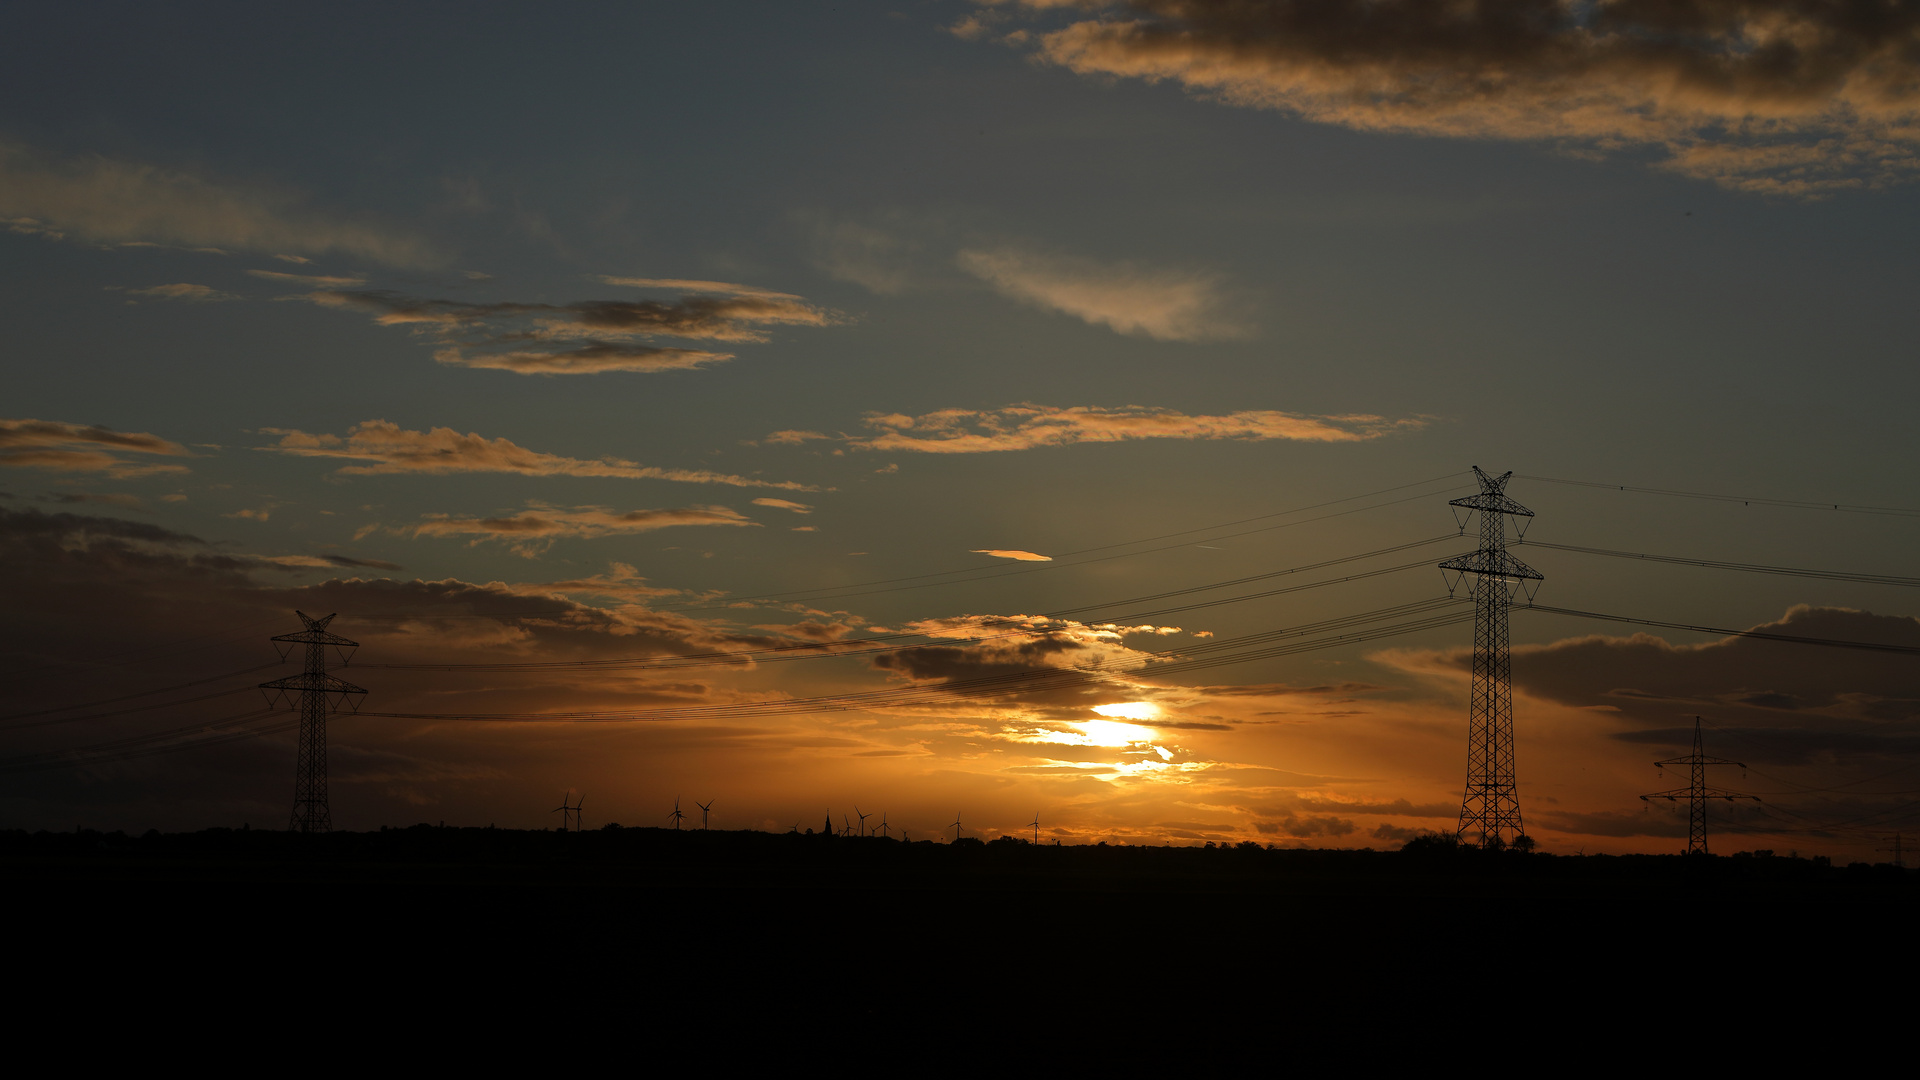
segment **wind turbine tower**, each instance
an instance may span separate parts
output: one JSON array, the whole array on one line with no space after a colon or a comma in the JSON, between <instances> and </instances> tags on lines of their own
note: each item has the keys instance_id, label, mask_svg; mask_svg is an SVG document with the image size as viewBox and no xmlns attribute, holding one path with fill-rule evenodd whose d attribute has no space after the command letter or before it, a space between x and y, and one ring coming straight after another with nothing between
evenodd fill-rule
<instances>
[{"instance_id":1,"label":"wind turbine tower","mask_svg":"<svg viewBox=\"0 0 1920 1080\"><path fill-rule=\"evenodd\" d=\"M710 811L714 800L709 800L709 803L701 804L696 799L696 805L700 807L702 811L702 830L707 832Z\"/></svg>"},{"instance_id":2,"label":"wind turbine tower","mask_svg":"<svg viewBox=\"0 0 1920 1080\"><path fill-rule=\"evenodd\" d=\"M581 808L584 802L584 794L574 801L571 797L571 793L563 796L563 805L551 812L560 812L563 816L560 831L565 832L571 831L578 832L582 830Z\"/></svg>"},{"instance_id":3,"label":"wind turbine tower","mask_svg":"<svg viewBox=\"0 0 1920 1080\"><path fill-rule=\"evenodd\" d=\"M673 809L667 817L673 822L673 827L676 831L680 829L682 820L684 816L679 804L679 796L676 797Z\"/></svg>"}]
</instances>

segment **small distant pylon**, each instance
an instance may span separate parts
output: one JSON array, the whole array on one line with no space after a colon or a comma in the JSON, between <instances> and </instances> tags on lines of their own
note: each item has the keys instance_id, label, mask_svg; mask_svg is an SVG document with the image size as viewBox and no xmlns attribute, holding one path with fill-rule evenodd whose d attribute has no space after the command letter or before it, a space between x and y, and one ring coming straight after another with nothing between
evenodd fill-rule
<instances>
[{"instance_id":1,"label":"small distant pylon","mask_svg":"<svg viewBox=\"0 0 1920 1080\"><path fill-rule=\"evenodd\" d=\"M366 695L366 690L326 673L326 649L330 644L339 652L343 667L351 659L347 649L357 649L358 643L326 632L326 628L338 613L316 619L296 610L306 629L300 632L272 637L272 642L306 645L304 674L258 684L267 692L269 704L288 701L288 691L299 692L300 729L296 767L296 789L289 830L305 833L330 831L326 718L352 695ZM291 648L282 651L283 660L290 654ZM357 712L358 699L352 699Z\"/></svg>"},{"instance_id":2,"label":"small distant pylon","mask_svg":"<svg viewBox=\"0 0 1920 1080\"><path fill-rule=\"evenodd\" d=\"M1476 833L1483 847L1503 847L1524 836L1515 775L1508 613L1517 587L1526 586L1530 597L1543 575L1507 553L1507 517L1515 518L1517 539L1535 514L1503 494L1512 472L1494 478L1475 465L1472 469L1482 488L1478 494L1449 501L1452 507L1480 514L1480 549L1438 564L1448 579L1450 595L1468 574L1474 576L1472 591L1476 613L1470 696L1468 773L1457 833L1463 841Z\"/></svg>"},{"instance_id":3,"label":"small distant pylon","mask_svg":"<svg viewBox=\"0 0 1920 1080\"><path fill-rule=\"evenodd\" d=\"M1894 857L1893 861L1896 868L1904 869L1902 838L1901 834L1895 833L1891 839L1892 846L1889 848L1883 847L1875 850L1882 852L1891 852Z\"/></svg>"},{"instance_id":4,"label":"small distant pylon","mask_svg":"<svg viewBox=\"0 0 1920 1080\"><path fill-rule=\"evenodd\" d=\"M1762 801L1757 796L1706 787L1706 767L1710 765L1736 765L1745 770L1745 763L1704 755L1701 718L1696 717L1692 754L1687 756L1655 761L1656 766L1687 765L1691 768L1689 787L1640 795L1643 802L1662 797L1672 802L1685 795L1690 801L1688 854L1708 854L1706 815L1706 802L1711 799Z\"/></svg>"}]
</instances>

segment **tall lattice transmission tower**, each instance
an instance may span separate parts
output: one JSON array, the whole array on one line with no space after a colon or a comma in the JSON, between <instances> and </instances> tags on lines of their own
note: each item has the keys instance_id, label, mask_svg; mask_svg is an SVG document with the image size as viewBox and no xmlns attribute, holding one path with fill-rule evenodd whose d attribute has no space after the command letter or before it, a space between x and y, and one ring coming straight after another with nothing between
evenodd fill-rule
<instances>
[{"instance_id":1,"label":"tall lattice transmission tower","mask_svg":"<svg viewBox=\"0 0 1920 1080\"><path fill-rule=\"evenodd\" d=\"M337 615L316 619L295 611L307 629L300 632L276 636L270 640L287 645L280 653L285 660L297 643L306 645L304 674L260 684L260 688L269 692L269 704L288 701L289 692L298 691L300 721L294 802L290 822L290 830L305 833L330 831L331 823L328 790L327 716L344 704L354 695L364 695L369 691L326 673L326 647L334 646L344 667L358 643L326 632L326 627Z\"/></svg>"},{"instance_id":2,"label":"tall lattice transmission tower","mask_svg":"<svg viewBox=\"0 0 1920 1080\"><path fill-rule=\"evenodd\" d=\"M1480 549L1438 564L1447 577L1450 594L1470 575L1476 611L1468 735L1468 772L1458 830L1463 841L1477 835L1482 846L1503 847L1524 835L1515 777L1508 611L1519 588L1525 587L1530 598L1544 576L1506 552L1509 518L1518 539L1535 514L1503 494L1512 472L1494 478L1476 466L1472 469L1481 486L1480 493L1451 501L1464 534L1471 514L1479 515Z\"/></svg>"},{"instance_id":3,"label":"tall lattice transmission tower","mask_svg":"<svg viewBox=\"0 0 1920 1080\"><path fill-rule=\"evenodd\" d=\"M1760 801L1757 796L1708 787L1706 783L1706 767L1710 765L1736 765L1745 770L1745 763L1704 755L1701 718L1696 716L1692 753L1688 756L1665 759L1654 763L1660 767L1685 765L1690 767L1690 783L1688 787L1641 795L1643 802L1662 797L1671 802L1683 796L1689 799L1689 835L1687 854L1708 854L1706 818L1706 802L1712 799L1734 800L1745 799Z\"/></svg>"}]
</instances>

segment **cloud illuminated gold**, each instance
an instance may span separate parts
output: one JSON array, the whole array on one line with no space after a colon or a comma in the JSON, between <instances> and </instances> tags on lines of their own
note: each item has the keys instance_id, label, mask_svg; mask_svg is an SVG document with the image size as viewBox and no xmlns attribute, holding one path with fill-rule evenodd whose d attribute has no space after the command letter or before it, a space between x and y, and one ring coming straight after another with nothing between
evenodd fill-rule
<instances>
[{"instance_id":1,"label":"cloud illuminated gold","mask_svg":"<svg viewBox=\"0 0 1920 1080\"><path fill-rule=\"evenodd\" d=\"M150 434L119 432L97 426L29 419L0 420L0 466L27 467L73 472L100 472L117 479L189 471L184 465L148 464L131 461L119 455L126 452L175 457L193 457L185 447Z\"/></svg>"},{"instance_id":2,"label":"cloud illuminated gold","mask_svg":"<svg viewBox=\"0 0 1920 1080\"><path fill-rule=\"evenodd\" d=\"M970 549L972 553L983 553L994 557L1022 561L1052 561L1052 557L1017 549Z\"/></svg>"},{"instance_id":3,"label":"cloud illuminated gold","mask_svg":"<svg viewBox=\"0 0 1920 1080\"><path fill-rule=\"evenodd\" d=\"M1421 419L1392 420L1371 414L1317 416L1271 411L1247 411L1218 416L1190 415L1173 410L1141 407L1051 407L1027 403L993 410L946 409L915 417L902 414L870 414L865 423L879 434L850 439L852 445L864 449L942 453L971 453L1016 450L1091 442L1112 442L1159 438L1188 439L1285 440L1319 442L1357 442L1421 428L1427 422Z\"/></svg>"},{"instance_id":4,"label":"cloud illuminated gold","mask_svg":"<svg viewBox=\"0 0 1920 1080\"><path fill-rule=\"evenodd\" d=\"M535 556L560 538L592 538L615 534L638 533L679 526L759 526L756 522L725 506L703 506L618 512L595 506L561 508L535 504L515 515L482 518L434 514L417 524L392 528L391 532L418 537L470 536L474 545L494 539L509 543L517 554Z\"/></svg>"},{"instance_id":5,"label":"cloud illuminated gold","mask_svg":"<svg viewBox=\"0 0 1920 1080\"><path fill-rule=\"evenodd\" d=\"M413 297L382 290L322 289L297 297L322 306L368 312L377 324L406 327L446 343L434 355L443 364L545 375L685 370L731 359L732 354L645 343L661 337L726 342L765 342L773 325L829 326L839 317L793 296L729 285L732 294L719 296L687 294L674 301L588 300L563 305L509 301L485 302ZM708 282L677 282L690 285L727 285Z\"/></svg>"},{"instance_id":6,"label":"cloud illuminated gold","mask_svg":"<svg viewBox=\"0 0 1920 1080\"><path fill-rule=\"evenodd\" d=\"M1165 340L1195 341L1247 337L1247 328L1225 312L1226 304L1221 278L1213 274L1151 269L1131 264L1103 264L1092 260L1040 254L1015 248L961 251L956 259L963 270L986 281L1006 296L1046 309L1058 311L1121 333Z\"/></svg>"},{"instance_id":7,"label":"cloud illuminated gold","mask_svg":"<svg viewBox=\"0 0 1920 1080\"><path fill-rule=\"evenodd\" d=\"M1076 9L1058 29L1010 35L1011 43L1032 47L1040 58L1082 74L1172 81L1206 97L1361 130L1459 137L1539 140L1597 153L1640 147L1663 153L1666 168L1742 190L1802 196L1908 180L1920 172L1920 9L1908 4L1773 0L1606 0L1589 4L1547 0L1478 0L1445 4L1414 0L1246 0L1236 3L1159 0L1073 3L1027 0L1023 7Z\"/></svg>"},{"instance_id":8,"label":"cloud illuminated gold","mask_svg":"<svg viewBox=\"0 0 1920 1080\"><path fill-rule=\"evenodd\" d=\"M523 475L652 479L798 491L818 490L795 482L767 481L709 471L651 467L616 458L577 459L530 450L504 438L490 438L471 432L463 435L450 428L438 427L425 431L407 430L387 420L368 420L355 425L343 436L274 428L260 429L265 433L280 436L278 443L261 449L295 456L340 459L362 463L343 466L337 472L347 475L514 473ZM776 499L766 505L784 504Z\"/></svg>"},{"instance_id":9,"label":"cloud illuminated gold","mask_svg":"<svg viewBox=\"0 0 1920 1080\"><path fill-rule=\"evenodd\" d=\"M185 283L173 283L144 288L125 290L128 295L170 300L197 302L215 302L236 300L240 297L204 285Z\"/></svg>"}]
</instances>

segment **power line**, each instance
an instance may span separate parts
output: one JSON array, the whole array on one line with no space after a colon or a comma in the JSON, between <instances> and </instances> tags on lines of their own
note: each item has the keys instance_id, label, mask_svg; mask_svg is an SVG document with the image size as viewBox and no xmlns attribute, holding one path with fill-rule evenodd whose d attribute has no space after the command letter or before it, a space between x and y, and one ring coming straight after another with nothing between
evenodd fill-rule
<instances>
[{"instance_id":1,"label":"power line","mask_svg":"<svg viewBox=\"0 0 1920 1080\"><path fill-rule=\"evenodd\" d=\"M1809 637L1750 630L1741 630L1630 617L1533 604L1528 604L1525 610L1536 611L1599 620L1683 630L1796 644L1920 655L1920 646L1910 646Z\"/></svg>"},{"instance_id":2,"label":"power line","mask_svg":"<svg viewBox=\"0 0 1920 1080\"><path fill-rule=\"evenodd\" d=\"M1047 563L1014 569L986 566L830 587L724 598L706 602L663 606L660 610L681 610L769 599L790 598L785 602L812 603L862 596L1021 576L1133 557L1189 546L1186 542L1072 562L1061 561L1074 555L1151 542L1142 540L1085 549L1055 557ZM1283 524L1208 537L1212 539L1228 539L1314 523L1431 497L1432 493L1423 493ZM1435 482L1430 480L1414 484L1244 520L1249 521L1298 513ZM868 585L883 585L976 572L982 576L958 581L929 582L917 585L867 589ZM1208 532L1239 523L1226 524L1164 535L1171 536ZM840 592L844 589L857 589L866 591ZM1450 479L1452 474L1436 479Z\"/></svg>"},{"instance_id":3,"label":"power line","mask_svg":"<svg viewBox=\"0 0 1920 1080\"><path fill-rule=\"evenodd\" d=\"M0 722L46 716L55 713L116 703L179 690L247 675L278 666L276 662L174 685L109 698L63 706L0 716ZM162 705L141 708L160 708Z\"/></svg>"},{"instance_id":4,"label":"power line","mask_svg":"<svg viewBox=\"0 0 1920 1080\"><path fill-rule=\"evenodd\" d=\"M845 710L876 706L898 706L950 700L956 697L985 697L1068 688L1093 682L1095 676L1130 671L1155 663L1154 676L1227 665L1373 640L1458 623L1472 617L1455 599L1442 597L1174 650L1124 657L1079 668L1038 668L920 686L910 686L819 697L658 709L599 712L423 713L364 713L360 715L405 719L510 722L626 723L653 720L708 719ZM1397 618L1406 621L1359 631L1354 628Z\"/></svg>"},{"instance_id":5,"label":"power line","mask_svg":"<svg viewBox=\"0 0 1920 1080\"><path fill-rule=\"evenodd\" d=\"M506 661L459 663L362 664L362 669L459 671L464 670L508 671L648 665L657 670L872 655L924 647L925 632L909 631L844 641L802 642L749 651L730 651L565 661ZM1137 597L1054 610L1033 617L1051 619L1124 605L1199 593L1341 565L1455 539L1455 534L1444 535L1292 568ZM1108 620L1123 622L1269 597L1388 574L1428 565L1425 559L1364 573L1198 603L1118 616ZM985 640L1027 636L1033 632L1025 629L976 639ZM916 644L874 648L875 643L916 639Z\"/></svg>"},{"instance_id":6,"label":"power line","mask_svg":"<svg viewBox=\"0 0 1920 1080\"><path fill-rule=\"evenodd\" d=\"M1743 504L1909 517L1920 517L1920 509L1849 504L1834 502L1820 502L1696 492L1534 476L1521 475L1517 479L1572 486Z\"/></svg>"},{"instance_id":7,"label":"power line","mask_svg":"<svg viewBox=\"0 0 1920 1080\"><path fill-rule=\"evenodd\" d=\"M1920 587L1920 578L1878 574L1810 569L1671 556L1560 544L1534 540L1521 540L1521 544L1545 549L1660 563L1775 575L1901 587Z\"/></svg>"}]
</instances>

